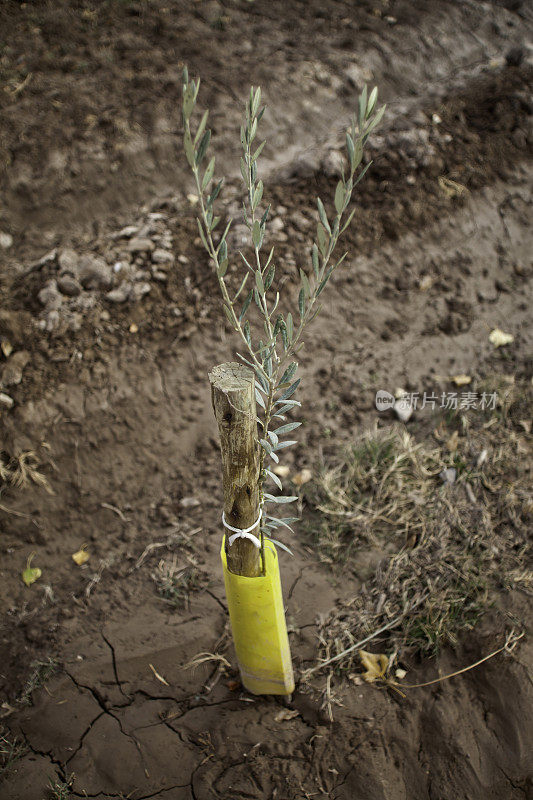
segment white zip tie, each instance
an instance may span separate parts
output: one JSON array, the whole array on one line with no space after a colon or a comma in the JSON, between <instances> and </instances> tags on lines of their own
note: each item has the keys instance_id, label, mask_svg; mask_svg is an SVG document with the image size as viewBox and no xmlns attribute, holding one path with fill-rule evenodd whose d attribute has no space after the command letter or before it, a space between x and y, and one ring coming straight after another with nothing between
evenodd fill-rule
<instances>
[{"instance_id":1,"label":"white zip tie","mask_svg":"<svg viewBox=\"0 0 533 800\"><path fill-rule=\"evenodd\" d=\"M234 532L227 540L230 547L237 538L249 539L257 548L261 548L261 543L259 539L251 533L260 523L262 515L262 510L259 516L255 523L246 529L241 529L233 527L226 522L224 512L222 514L222 521L225 528Z\"/></svg>"}]
</instances>

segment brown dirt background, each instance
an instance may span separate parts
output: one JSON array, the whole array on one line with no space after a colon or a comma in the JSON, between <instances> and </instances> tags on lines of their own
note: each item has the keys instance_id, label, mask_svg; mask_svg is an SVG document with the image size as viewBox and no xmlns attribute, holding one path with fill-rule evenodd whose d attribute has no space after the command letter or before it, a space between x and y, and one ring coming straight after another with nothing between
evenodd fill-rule
<instances>
[{"instance_id":1,"label":"brown dirt background","mask_svg":"<svg viewBox=\"0 0 533 800\"><path fill-rule=\"evenodd\" d=\"M372 144L373 166L357 197L358 211L345 243L350 255L325 298L324 311L307 338L302 364L303 399L301 444L287 462L293 468L313 466L369 426L386 423L373 408L376 388L421 391L447 387L446 377L463 372L481 378L494 371L531 379L532 327L531 151L532 15L526 2L371 0L361 2L105 0L19 3L8 0L0 6L0 230L13 236L12 246L0 250L0 335L29 356L20 382L6 389L15 405L1 412L2 450L11 455L35 449L54 494L36 486L2 491L0 517L2 632L0 650L3 723L29 747L0 786L2 800L44 800L48 781L74 777L69 797L218 799L444 800L533 798L531 644L527 636L515 659L497 659L459 678L401 697L339 679L332 724L321 707L319 679L314 696L298 688L290 704L299 714L280 722L281 700L246 696L227 672L214 684L216 665L180 670L198 652L212 652L226 629L226 608L219 561L221 485L215 425L211 413L207 373L212 365L232 358L235 342L225 329L213 277L196 235L191 179L181 149L179 105L182 64L202 79L200 106L210 108L218 170L231 176L223 197L227 214L236 206L240 107L250 84L261 85L268 108L263 123L265 190L281 223L274 235L283 282L292 286L314 230L316 194L330 196L342 135L356 93L366 81L377 84L390 113ZM67 249L115 260L115 232L125 225L143 226L153 213L161 214L175 264L163 282L143 274L151 290L139 301L113 305L97 290L88 306L66 311L52 327L37 295L58 273L57 255ZM317 618L360 588L356 577L331 575L300 530L281 566L294 663L297 672L317 658ZM422 681L472 662L502 643L502 619L488 613L474 634L435 661L411 663L409 677ZM196 559L202 579L187 608L175 610L160 601L151 576L161 556ZM57 658L62 667L26 708L17 703L36 659ZM28 590L19 578L31 551L44 576ZM487 335L497 325L516 337L510 348L494 352ZM509 615L528 619L527 596L516 592L505 599ZM465 195L449 198L438 184L442 175L466 187ZM430 436L431 422L421 414L407 424L415 436ZM75 567L70 556L85 542L92 556L84 568ZM148 543L166 543L135 567ZM170 685L154 678L151 663Z\"/></svg>"}]
</instances>

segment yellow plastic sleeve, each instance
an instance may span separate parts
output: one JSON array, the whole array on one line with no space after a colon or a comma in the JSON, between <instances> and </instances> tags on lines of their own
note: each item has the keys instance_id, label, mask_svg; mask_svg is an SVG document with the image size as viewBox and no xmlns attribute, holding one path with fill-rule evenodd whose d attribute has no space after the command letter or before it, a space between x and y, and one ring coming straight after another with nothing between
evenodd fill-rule
<instances>
[{"instance_id":1,"label":"yellow plastic sleeve","mask_svg":"<svg viewBox=\"0 0 533 800\"><path fill-rule=\"evenodd\" d=\"M242 683L249 692L259 695L265 694L288 695L294 691L294 679L284 609L277 553L273 544L267 541L265 545L265 576L251 578L232 574L227 567L224 539L221 550L226 594L234 642Z\"/></svg>"}]
</instances>

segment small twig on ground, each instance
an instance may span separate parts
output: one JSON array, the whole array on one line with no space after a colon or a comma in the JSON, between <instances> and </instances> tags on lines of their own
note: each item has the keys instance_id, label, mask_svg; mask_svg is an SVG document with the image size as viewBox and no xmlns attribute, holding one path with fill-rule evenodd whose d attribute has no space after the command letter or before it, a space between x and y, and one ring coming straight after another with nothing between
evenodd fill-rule
<instances>
[{"instance_id":1,"label":"small twig on ground","mask_svg":"<svg viewBox=\"0 0 533 800\"><path fill-rule=\"evenodd\" d=\"M331 689L331 680L332 674L331 672L327 674L325 691L323 693L323 700L321 705L321 709L326 711L330 723L334 721L332 704L343 707L341 701L335 697Z\"/></svg>"},{"instance_id":2,"label":"small twig on ground","mask_svg":"<svg viewBox=\"0 0 533 800\"><path fill-rule=\"evenodd\" d=\"M148 556L155 550L164 547L169 547L177 542L180 537L189 537L198 533L203 529L197 528L184 534L183 532L176 531L170 534L166 541L150 543L144 550L141 555L137 560L133 567L129 570L129 574L140 567Z\"/></svg>"},{"instance_id":3,"label":"small twig on ground","mask_svg":"<svg viewBox=\"0 0 533 800\"><path fill-rule=\"evenodd\" d=\"M404 689L422 688L442 682L471 670L499 654L504 651L511 653L514 649L519 641L525 634L523 632L518 635L513 630L509 633L503 646L476 662L452 673L429 681L417 684L402 684L395 682L390 682L393 687L398 686Z\"/></svg>"},{"instance_id":4,"label":"small twig on ground","mask_svg":"<svg viewBox=\"0 0 533 800\"><path fill-rule=\"evenodd\" d=\"M170 686L170 685L163 676L158 673L154 666L150 663L149 662L149 666L157 680L159 681L166 686Z\"/></svg>"},{"instance_id":5,"label":"small twig on ground","mask_svg":"<svg viewBox=\"0 0 533 800\"><path fill-rule=\"evenodd\" d=\"M327 666L340 660L350 653L360 648L368 642L375 638L380 634L394 627L406 616L418 606L427 598L427 593L419 598L406 610L385 625L378 629L367 637L339 653L323 661L314 667L308 669L302 674L302 678L306 679L311 675Z\"/></svg>"},{"instance_id":6,"label":"small twig on ground","mask_svg":"<svg viewBox=\"0 0 533 800\"><path fill-rule=\"evenodd\" d=\"M110 567L114 560L114 557L110 557L112 558L106 560L102 560L98 569L98 572L93 575L91 579L87 585L85 590L85 594L87 599L89 598L92 591L96 585L96 584L100 582L104 570Z\"/></svg>"},{"instance_id":7,"label":"small twig on ground","mask_svg":"<svg viewBox=\"0 0 533 800\"><path fill-rule=\"evenodd\" d=\"M0 511L19 517L28 519L32 519L31 515L11 509L1 504L0 505Z\"/></svg>"},{"instance_id":8,"label":"small twig on ground","mask_svg":"<svg viewBox=\"0 0 533 800\"><path fill-rule=\"evenodd\" d=\"M212 661L219 662L226 667L230 668L232 666L222 654L218 653L201 652L188 662L181 667L182 670L189 669L194 669L201 665Z\"/></svg>"},{"instance_id":9,"label":"small twig on ground","mask_svg":"<svg viewBox=\"0 0 533 800\"><path fill-rule=\"evenodd\" d=\"M33 72L29 72L26 76L22 82L21 82L11 90L7 90L12 97L15 97L23 91L27 87L33 76Z\"/></svg>"},{"instance_id":10,"label":"small twig on ground","mask_svg":"<svg viewBox=\"0 0 533 800\"><path fill-rule=\"evenodd\" d=\"M225 652L229 644L230 623L228 618L225 623L224 628L221 635L215 644L214 649L214 653Z\"/></svg>"},{"instance_id":11,"label":"small twig on ground","mask_svg":"<svg viewBox=\"0 0 533 800\"><path fill-rule=\"evenodd\" d=\"M101 507L112 511L119 516L119 517L124 523L128 523L129 520L123 513L119 508L111 504L103 502L104 503L100 503Z\"/></svg>"},{"instance_id":12,"label":"small twig on ground","mask_svg":"<svg viewBox=\"0 0 533 800\"><path fill-rule=\"evenodd\" d=\"M77 438L74 443L75 447L75 460L77 476L77 487L80 494L82 493L82 488L81 469L79 457L79 442Z\"/></svg>"}]
</instances>

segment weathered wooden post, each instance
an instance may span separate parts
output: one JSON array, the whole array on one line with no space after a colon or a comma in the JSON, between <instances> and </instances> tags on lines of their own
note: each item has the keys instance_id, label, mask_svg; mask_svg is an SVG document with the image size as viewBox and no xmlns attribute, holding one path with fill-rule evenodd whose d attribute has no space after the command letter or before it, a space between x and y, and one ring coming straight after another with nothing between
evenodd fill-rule
<instances>
[{"instance_id":1,"label":"weathered wooden post","mask_svg":"<svg viewBox=\"0 0 533 800\"><path fill-rule=\"evenodd\" d=\"M246 530L256 523L256 528L251 531L259 539L259 446L257 432L254 372L249 368L234 361L216 366L209 375L212 389L212 403L219 430L223 469L224 519L230 533L232 528ZM229 534L225 543L228 570L235 574L255 578L263 573L260 550L252 540L238 536L229 546Z\"/></svg>"},{"instance_id":2,"label":"weathered wooden post","mask_svg":"<svg viewBox=\"0 0 533 800\"><path fill-rule=\"evenodd\" d=\"M259 481L259 444L257 434L255 391L255 377L252 370L238 363L227 363L216 366L209 375L212 389L212 402L220 433L223 473L224 508L223 521L225 532L221 554L228 605L235 648L243 685L254 694L290 695L295 689L276 549L271 542L261 543L261 511Z\"/></svg>"}]
</instances>

